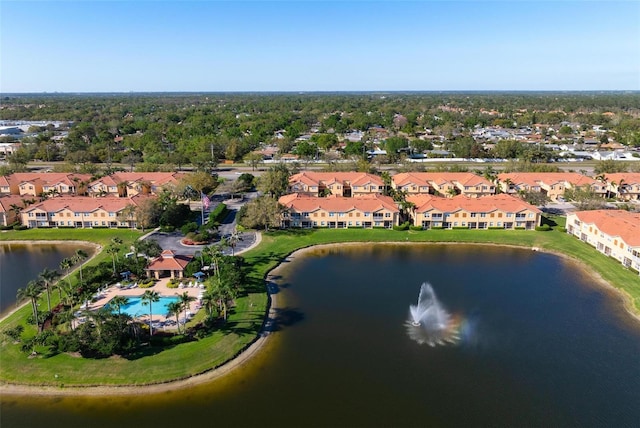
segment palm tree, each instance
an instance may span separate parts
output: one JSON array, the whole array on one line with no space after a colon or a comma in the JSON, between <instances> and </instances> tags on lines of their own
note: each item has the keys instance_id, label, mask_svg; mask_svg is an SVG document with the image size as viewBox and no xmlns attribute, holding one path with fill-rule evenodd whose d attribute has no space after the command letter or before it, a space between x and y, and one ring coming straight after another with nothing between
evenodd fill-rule
<instances>
[{"instance_id":1,"label":"palm tree","mask_svg":"<svg viewBox=\"0 0 640 428\"><path fill-rule=\"evenodd\" d=\"M68 325L70 330L72 331L74 330L73 325L73 321L75 317L72 307L70 309L62 311L56 315L58 322L64 325Z\"/></svg>"},{"instance_id":2,"label":"palm tree","mask_svg":"<svg viewBox=\"0 0 640 428\"><path fill-rule=\"evenodd\" d=\"M45 268L39 275L39 279L41 279L43 284L46 291L48 308L48 311L51 311L50 294L50 289L54 281L59 277L60 277L60 273L56 271L51 269Z\"/></svg>"},{"instance_id":3,"label":"palm tree","mask_svg":"<svg viewBox=\"0 0 640 428\"><path fill-rule=\"evenodd\" d=\"M234 232L228 237L226 241L226 245L230 247L232 251L231 255L234 256L235 254L235 247L242 239L241 237L235 229Z\"/></svg>"},{"instance_id":4,"label":"palm tree","mask_svg":"<svg viewBox=\"0 0 640 428\"><path fill-rule=\"evenodd\" d=\"M150 290L146 290L142 296L141 299L143 305L149 305L149 316L150 320L149 321L150 333L151 337L153 334L152 319L152 302L158 302L160 297L158 293L155 291Z\"/></svg>"},{"instance_id":5,"label":"palm tree","mask_svg":"<svg viewBox=\"0 0 640 428\"><path fill-rule=\"evenodd\" d=\"M205 254L211 257L211 263L214 269L214 274L219 276L219 263L222 256L222 252L218 246L207 246L201 251Z\"/></svg>"},{"instance_id":6,"label":"palm tree","mask_svg":"<svg viewBox=\"0 0 640 428\"><path fill-rule=\"evenodd\" d=\"M24 289L20 287L17 291L17 300L21 301L27 298L31 300L33 315L36 325L39 330L40 327L38 317L37 300L42 291L42 283L33 280L28 282L27 286Z\"/></svg>"},{"instance_id":7,"label":"palm tree","mask_svg":"<svg viewBox=\"0 0 640 428\"><path fill-rule=\"evenodd\" d=\"M123 240L119 237L116 236L111 239L111 245L118 248L119 250L119 246L123 244ZM119 260L116 252L116 260L120 261Z\"/></svg>"},{"instance_id":8,"label":"palm tree","mask_svg":"<svg viewBox=\"0 0 640 428\"><path fill-rule=\"evenodd\" d=\"M71 267L73 267L73 262L71 258L64 258L60 263L60 268L66 271L66 276L68 284L68 291L69 292L65 291L67 301L64 303L69 304L69 300L67 300L71 297L72 287L73 287L71 282L70 273ZM61 300L62 298L62 284L58 282L58 288L60 295Z\"/></svg>"},{"instance_id":9,"label":"palm tree","mask_svg":"<svg viewBox=\"0 0 640 428\"><path fill-rule=\"evenodd\" d=\"M202 303L206 310L209 317L211 317L213 313L213 307L217 301L216 296L211 290L207 289L202 298Z\"/></svg>"},{"instance_id":10,"label":"palm tree","mask_svg":"<svg viewBox=\"0 0 640 428\"><path fill-rule=\"evenodd\" d=\"M177 302L171 302L167 307L167 312L168 310L167 316L169 316L173 315L176 317L176 321L179 335L181 333L180 329L180 325L179 316L182 310L182 305L180 301L175 301Z\"/></svg>"},{"instance_id":11,"label":"palm tree","mask_svg":"<svg viewBox=\"0 0 640 428\"><path fill-rule=\"evenodd\" d=\"M118 247L113 244L107 245L106 252L112 256L112 261L113 273L115 276L116 270L116 255L117 255L119 251L119 247Z\"/></svg>"},{"instance_id":12,"label":"palm tree","mask_svg":"<svg viewBox=\"0 0 640 428\"><path fill-rule=\"evenodd\" d=\"M115 295L110 301L108 306L112 307L116 309L118 313L118 315L121 315L121 308L127 304L129 300L129 298L125 296L119 295Z\"/></svg>"},{"instance_id":13,"label":"palm tree","mask_svg":"<svg viewBox=\"0 0 640 428\"><path fill-rule=\"evenodd\" d=\"M20 213L21 213L23 209L24 208L15 204L11 204L10 207L10 211L13 212L17 222L21 224L22 223L21 220Z\"/></svg>"},{"instance_id":14,"label":"palm tree","mask_svg":"<svg viewBox=\"0 0 640 428\"><path fill-rule=\"evenodd\" d=\"M234 298L236 295L236 290L226 284L218 277L215 281L213 281L211 292L215 297L218 301L219 306L223 313L223 317L226 322L227 318L227 301Z\"/></svg>"},{"instance_id":15,"label":"palm tree","mask_svg":"<svg viewBox=\"0 0 640 428\"><path fill-rule=\"evenodd\" d=\"M179 299L180 299L179 302L185 312L185 321L187 316L187 312L190 306L190 302L194 300L195 300L195 298L191 296L186 291L182 294L178 295Z\"/></svg>"},{"instance_id":16,"label":"palm tree","mask_svg":"<svg viewBox=\"0 0 640 428\"><path fill-rule=\"evenodd\" d=\"M83 261L87 259L88 258L88 254L84 251L80 249L77 249L72 259L74 263L79 263L80 280L80 284L82 287L83 283L83 276L82 267Z\"/></svg>"}]
</instances>

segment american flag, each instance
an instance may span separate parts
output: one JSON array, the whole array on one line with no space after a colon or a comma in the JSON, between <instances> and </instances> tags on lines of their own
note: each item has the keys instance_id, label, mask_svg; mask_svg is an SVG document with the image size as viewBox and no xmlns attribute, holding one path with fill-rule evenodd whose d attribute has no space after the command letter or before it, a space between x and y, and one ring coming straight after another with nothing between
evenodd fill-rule
<instances>
[{"instance_id":1,"label":"american flag","mask_svg":"<svg viewBox=\"0 0 640 428\"><path fill-rule=\"evenodd\" d=\"M211 203L209 197L208 199L207 195L201 192L201 198L203 209L209 209Z\"/></svg>"}]
</instances>

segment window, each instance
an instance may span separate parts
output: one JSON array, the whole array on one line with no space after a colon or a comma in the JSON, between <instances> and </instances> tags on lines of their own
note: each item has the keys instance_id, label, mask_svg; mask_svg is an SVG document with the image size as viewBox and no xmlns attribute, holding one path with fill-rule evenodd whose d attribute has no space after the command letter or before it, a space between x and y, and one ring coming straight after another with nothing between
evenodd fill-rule
<instances>
[{"instance_id":1,"label":"window","mask_svg":"<svg viewBox=\"0 0 640 428\"><path fill-rule=\"evenodd\" d=\"M387 213L389 212L385 213L385 217L388 218L392 217L391 216L391 213Z\"/></svg>"}]
</instances>

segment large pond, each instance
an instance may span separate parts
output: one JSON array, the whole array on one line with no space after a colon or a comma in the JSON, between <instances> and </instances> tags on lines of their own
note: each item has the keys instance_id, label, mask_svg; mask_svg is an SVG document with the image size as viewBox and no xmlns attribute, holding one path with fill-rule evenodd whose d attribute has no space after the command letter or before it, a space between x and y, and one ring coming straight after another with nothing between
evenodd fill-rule
<instances>
[{"instance_id":1,"label":"large pond","mask_svg":"<svg viewBox=\"0 0 640 428\"><path fill-rule=\"evenodd\" d=\"M132 397L33 397L25 398L2 397L1 422L3 427L60 427L231 426L426 427L528 426L637 427L640 420L640 325L624 311L620 299L601 287L574 264L548 254L516 249L474 246L376 246L315 250L287 264L279 273L277 331L259 354L233 373L206 385L154 395L136 395ZM409 306L416 303L422 282L430 282L441 304L458 326L456 343L432 346L418 343L408 330Z\"/></svg>"},{"instance_id":2,"label":"large pond","mask_svg":"<svg viewBox=\"0 0 640 428\"><path fill-rule=\"evenodd\" d=\"M16 307L16 293L19 288L24 288L29 281L37 279L39 274L46 268L60 271L59 267L60 261L66 257L72 256L79 247L91 255L94 251L92 247L67 244L0 243L0 315L5 314Z\"/></svg>"}]
</instances>

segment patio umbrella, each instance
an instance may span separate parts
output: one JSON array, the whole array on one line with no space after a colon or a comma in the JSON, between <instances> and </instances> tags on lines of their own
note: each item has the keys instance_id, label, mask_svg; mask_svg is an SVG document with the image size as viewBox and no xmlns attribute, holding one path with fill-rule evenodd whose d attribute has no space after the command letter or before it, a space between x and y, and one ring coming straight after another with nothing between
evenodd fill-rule
<instances>
[{"instance_id":1,"label":"patio umbrella","mask_svg":"<svg viewBox=\"0 0 640 428\"><path fill-rule=\"evenodd\" d=\"M193 276L197 278L199 280L200 280L206 275L203 272L199 271L193 274Z\"/></svg>"}]
</instances>

